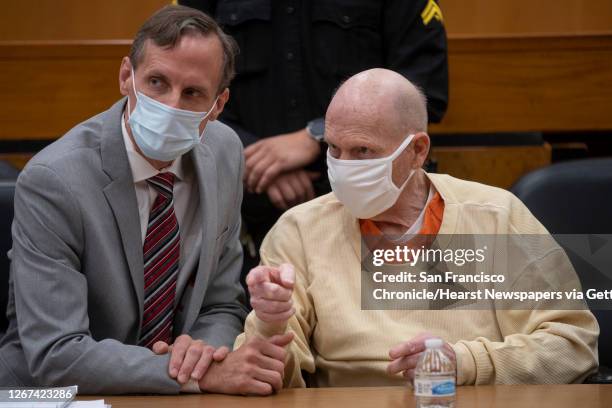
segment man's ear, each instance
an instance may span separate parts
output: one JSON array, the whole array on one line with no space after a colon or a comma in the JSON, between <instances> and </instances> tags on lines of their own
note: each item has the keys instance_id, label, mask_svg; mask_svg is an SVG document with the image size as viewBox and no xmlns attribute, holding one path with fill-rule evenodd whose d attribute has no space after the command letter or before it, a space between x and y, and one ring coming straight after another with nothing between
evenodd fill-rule
<instances>
[{"instance_id":1,"label":"man's ear","mask_svg":"<svg viewBox=\"0 0 612 408\"><path fill-rule=\"evenodd\" d=\"M209 118L210 122L211 121L217 120L221 114L223 110L225 105L229 99L230 93L229 88L225 88L218 96L217 102L210 113Z\"/></svg>"},{"instance_id":2,"label":"man's ear","mask_svg":"<svg viewBox=\"0 0 612 408\"><path fill-rule=\"evenodd\" d=\"M428 156L430 148L430 138L426 132L418 132L414 137L412 143L414 147L416 165L417 164L419 169L424 165L424 164Z\"/></svg>"},{"instance_id":3,"label":"man's ear","mask_svg":"<svg viewBox=\"0 0 612 408\"><path fill-rule=\"evenodd\" d=\"M131 77L132 67L129 57L125 56L122 60L120 67L119 74L119 86L121 95L127 96L131 87L131 83L129 82Z\"/></svg>"}]
</instances>

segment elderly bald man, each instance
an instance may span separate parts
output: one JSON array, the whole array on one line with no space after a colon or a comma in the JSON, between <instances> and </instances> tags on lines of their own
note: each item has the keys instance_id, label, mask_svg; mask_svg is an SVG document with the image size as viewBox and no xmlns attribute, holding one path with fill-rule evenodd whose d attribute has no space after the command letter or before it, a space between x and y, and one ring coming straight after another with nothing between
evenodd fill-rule
<instances>
[{"instance_id":1,"label":"elderly bald man","mask_svg":"<svg viewBox=\"0 0 612 408\"><path fill-rule=\"evenodd\" d=\"M589 310L361 310L360 238L372 232L395 238L411 232L427 234L546 234L546 230L512 194L503 190L438 174L429 174L421 169L430 149L425 98L411 83L392 71L377 69L360 73L346 81L337 92L327 111L325 137L328 144L328 166L333 192L289 210L268 234L261 249L262 265L252 270L247 278L253 310L247 319L244 333L237 340L237 346L254 335L269 336L289 331L296 335L289 349L284 374L284 385L288 387L306 386L303 372L308 373L308 384L316 386L398 385L413 377L418 356L424 349L424 339L435 336L446 340L446 353L457 362L457 384L516 383L560 383L579 382L596 369L598 324ZM561 249L533 264L554 274L562 267L574 272ZM393 176L388 181L389 167Z\"/></svg>"}]
</instances>

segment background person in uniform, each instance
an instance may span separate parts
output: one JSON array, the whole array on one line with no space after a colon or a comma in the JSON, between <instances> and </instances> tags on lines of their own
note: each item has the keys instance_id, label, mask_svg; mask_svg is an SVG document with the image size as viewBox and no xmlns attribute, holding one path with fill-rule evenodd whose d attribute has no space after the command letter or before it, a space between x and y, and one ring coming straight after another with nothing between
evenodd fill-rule
<instances>
[{"instance_id":1,"label":"background person in uniform","mask_svg":"<svg viewBox=\"0 0 612 408\"><path fill-rule=\"evenodd\" d=\"M249 233L258 249L264 236L285 209L330 191L327 179L324 156L320 144L324 128L323 117L334 91L343 80L358 72L375 67L384 67L400 73L422 89L428 100L427 108L430 121L439 122L445 113L448 96L448 81L446 36L439 7L434 0L390 0L384 1L348 0L180 0L181 4L198 8L215 17L217 21L238 43L240 50L237 60L237 76L230 87L232 95L221 118L237 132L245 147L245 195L241 212ZM256 253L252 250L245 253L245 271L259 262Z\"/></svg>"}]
</instances>

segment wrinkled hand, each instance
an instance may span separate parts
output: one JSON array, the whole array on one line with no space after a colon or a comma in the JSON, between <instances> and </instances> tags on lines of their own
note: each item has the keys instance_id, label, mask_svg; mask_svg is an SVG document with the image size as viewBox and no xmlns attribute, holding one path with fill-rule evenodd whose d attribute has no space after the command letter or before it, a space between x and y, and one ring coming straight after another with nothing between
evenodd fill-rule
<instances>
[{"instance_id":1,"label":"wrinkled hand","mask_svg":"<svg viewBox=\"0 0 612 408\"><path fill-rule=\"evenodd\" d=\"M387 367L388 374L395 374L402 372L404 377L411 381L414 381L415 369L421 353L425 351L425 340L438 337L427 333L421 333L410 340L402 343L394 347L389 351L389 355L392 360ZM442 350L454 363L456 359L454 350L448 343L444 343Z\"/></svg>"},{"instance_id":2,"label":"wrinkled hand","mask_svg":"<svg viewBox=\"0 0 612 408\"><path fill-rule=\"evenodd\" d=\"M314 162L320 152L320 145L310 137L305 129L296 132L265 138L249 146L244 150L245 158L245 170L244 179L245 185L250 192L255 192L259 194L266 191L271 182L277 178L279 174L293 170L300 169Z\"/></svg>"},{"instance_id":3,"label":"wrinkled hand","mask_svg":"<svg viewBox=\"0 0 612 408\"><path fill-rule=\"evenodd\" d=\"M295 312L291 298L292 296L295 279L295 272L293 266L289 264L283 264L278 268L263 265L252 269L247 276L246 281L250 295L250 302L257 317L268 324L283 326Z\"/></svg>"},{"instance_id":4,"label":"wrinkled hand","mask_svg":"<svg viewBox=\"0 0 612 408\"><path fill-rule=\"evenodd\" d=\"M310 200L314 198L315 194L312 181L320 177L319 173L302 170L298 170L279 175L267 188L267 195L274 206L280 209L285 210L296 205Z\"/></svg>"},{"instance_id":5,"label":"wrinkled hand","mask_svg":"<svg viewBox=\"0 0 612 408\"><path fill-rule=\"evenodd\" d=\"M275 391L282 389L283 382L284 364L286 353L284 348L293 340L293 333L286 334L274 336L267 340L257 337L249 339L238 349L230 353L224 361L213 363L206 374L199 383L201 390L209 392L228 394L255 395L268 395Z\"/></svg>"},{"instance_id":6,"label":"wrinkled hand","mask_svg":"<svg viewBox=\"0 0 612 408\"><path fill-rule=\"evenodd\" d=\"M152 348L153 352L157 354L162 354L171 353L168 370L171 377L177 380L180 384L184 384L188 382L190 378L196 381L200 381L209 368L212 361L221 362L228 354L230 350L226 347L221 347L217 349L207 344L201 340L192 339L189 335L182 335L177 337L172 345L168 345L166 342L160 341L156 342Z\"/></svg>"}]
</instances>

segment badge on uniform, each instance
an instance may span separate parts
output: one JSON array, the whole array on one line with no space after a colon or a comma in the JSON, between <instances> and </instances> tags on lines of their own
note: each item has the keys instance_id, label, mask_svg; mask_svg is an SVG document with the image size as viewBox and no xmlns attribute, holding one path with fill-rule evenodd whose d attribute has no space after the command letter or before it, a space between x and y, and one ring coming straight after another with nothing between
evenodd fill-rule
<instances>
[{"instance_id":1,"label":"badge on uniform","mask_svg":"<svg viewBox=\"0 0 612 408\"><path fill-rule=\"evenodd\" d=\"M421 14L421 17L424 25L428 25L433 18L441 22L443 21L443 16L441 10L439 6L435 0L429 0L426 5Z\"/></svg>"}]
</instances>

